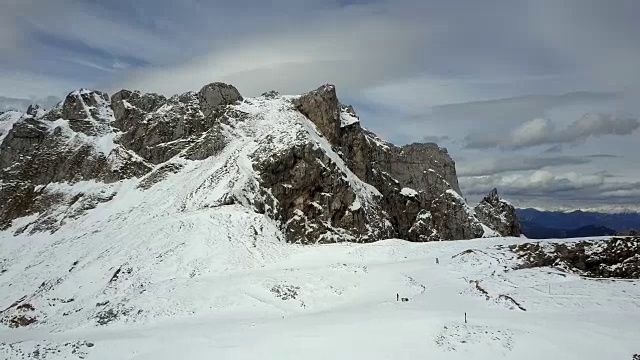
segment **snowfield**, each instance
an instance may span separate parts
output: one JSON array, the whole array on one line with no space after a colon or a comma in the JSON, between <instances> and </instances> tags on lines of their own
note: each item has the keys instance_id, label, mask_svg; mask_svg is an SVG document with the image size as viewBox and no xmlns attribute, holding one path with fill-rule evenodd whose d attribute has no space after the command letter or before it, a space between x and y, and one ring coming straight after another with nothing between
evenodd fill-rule
<instances>
[{"instance_id":1,"label":"snowfield","mask_svg":"<svg viewBox=\"0 0 640 360\"><path fill-rule=\"evenodd\" d=\"M40 324L29 328L0 330L0 358L15 359L37 352L43 359L292 359L302 357L313 359L422 359L426 358L449 359L629 359L640 350L640 287L637 280L591 280L550 268L511 270L516 261L503 245L522 243L524 239L504 238L428 243L409 243L398 239L369 244L340 244L316 246L297 246L276 241L277 230L239 207L226 206L177 218L143 222L129 238L76 239L67 245L59 244L38 259L38 281L57 276L54 264L71 274L47 299L48 305L38 301L35 309L51 314ZM28 270L12 273L28 264L14 264L1 276L3 309L27 291L20 278L36 276ZM99 326L100 310L118 302L126 311L108 324ZM37 237L20 239L33 243L14 253L17 262L42 246L43 239ZM111 283L108 275L124 263L133 270ZM261 224L260 236L253 236L255 223ZM3 256L6 260L8 239L3 238ZM396 302L396 294L410 301ZM55 297L74 301L56 303ZM78 258L76 269L68 270Z\"/></svg>"}]
</instances>

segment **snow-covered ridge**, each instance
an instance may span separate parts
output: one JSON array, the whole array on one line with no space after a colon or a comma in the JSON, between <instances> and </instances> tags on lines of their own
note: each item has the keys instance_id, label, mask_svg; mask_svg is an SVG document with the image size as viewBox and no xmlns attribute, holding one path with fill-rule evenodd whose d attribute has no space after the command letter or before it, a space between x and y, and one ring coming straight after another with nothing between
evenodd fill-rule
<instances>
[{"instance_id":1,"label":"snow-covered ridge","mask_svg":"<svg viewBox=\"0 0 640 360\"><path fill-rule=\"evenodd\" d=\"M146 189L174 174L179 177L190 167L189 162L215 158L217 162L208 180L198 186L196 208L238 203L280 221L289 241L308 243L323 241L373 241L392 236L408 236L402 229L415 229L411 239L426 241L418 234L423 231L447 239L469 237L470 231L443 231L421 228L438 225L424 223L416 216L423 210L434 214L432 203L444 189L458 189L454 170L447 170L454 165L445 151L433 145L422 147L418 143L402 149L384 142L352 120L358 118L353 108L339 103L333 86L326 85L301 96L283 96L273 92L257 98L243 99L234 87L226 84L208 84L199 92L190 92L168 98L155 94L144 94L125 90L115 93L111 102L106 94L83 89L70 93L60 105L31 122L14 121L12 144L5 148L11 155L6 157L7 181L20 174L20 163L10 163L15 159L28 158L29 167L41 167L43 173L35 185L55 181L101 180L109 182L142 177L139 189ZM43 132L45 146L33 154L22 149L20 132ZM392 217L403 209L395 208L401 201L392 199L398 193L413 200L412 211L401 216L407 225L393 224ZM70 158L40 163L39 158L59 156ZM52 231L61 225L47 217L46 222ZM194 207L177 203L177 212ZM416 168L407 170L404 166L394 167L403 162ZM403 186L398 179L411 182L412 187ZM488 234L499 235L488 230L493 224L484 224ZM40 210L26 210L24 217ZM43 228L34 223L32 232ZM466 204L459 194L455 194L459 202ZM415 221L420 221L423 227L412 226ZM463 216L476 217L472 210ZM29 183L34 179L17 179ZM414 177L409 171L420 171ZM13 221L15 216L0 221ZM402 160L410 155L413 160ZM89 172L86 163L93 167Z\"/></svg>"}]
</instances>

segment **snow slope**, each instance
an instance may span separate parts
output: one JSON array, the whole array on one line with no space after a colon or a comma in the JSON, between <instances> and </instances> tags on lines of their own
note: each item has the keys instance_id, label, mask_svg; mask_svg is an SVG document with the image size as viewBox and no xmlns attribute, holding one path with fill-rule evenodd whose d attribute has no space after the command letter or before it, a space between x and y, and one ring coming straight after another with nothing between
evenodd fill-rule
<instances>
[{"instance_id":1,"label":"snow slope","mask_svg":"<svg viewBox=\"0 0 640 360\"><path fill-rule=\"evenodd\" d=\"M62 206L46 219L60 224L55 232L33 232L35 215L17 220L9 230L0 232L0 304L5 320L22 315L37 320L31 327L44 327L60 331L117 322L143 322L170 316L200 314L216 303L227 312L261 304L252 294L233 300L228 298L229 284L211 283L210 276L258 268L283 259L296 247L286 245L278 223L254 211L252 206L257 187L257 175L252 167L252 157L269 156L284 150L294 142L311 142L328 153L334 154L324 138L318 136L312 123L299 113L290 111L290 103L285 101L253 99L237 106L249 117L241 121L231 118L226 129L230 143L216 156L197 161L176 158L173 163L181 169L144 190L139 186L145 179L132 179L109 184L92 181L73 183L53 183L37 188L72 198L80 195L111 200L95 204L93 209ZM356 190L359 203L366 207L378 190L358 179L337 156L335 160ZM25 315L17 310L17 304L34 308ZM227 205L231 196L237 205Z\"/></svg>"},{"instance_id":2,"label":"snow slope","mask_svg":"<svg viewBox=\"0 0 640 360\"><path fill-rule=\"evenodd\" d=\"M141 269L144 261L168 269L200 269L194 276L148 279L142 292L134 290L141 284L127 284L134 304L145 312L162 317L129 323L118 321L107 326L66 322L63 315L48 324L28 330L0 330L0 353L7 358L20 358L20 354L47 351L47 359L72 359L80 353L88 359L238 359L271 358L350 359L427 358L450 359L530 359L551 358L574 359L628 359L639 350L637 341L640 331L640 287L638 281L592 280L550 269L509 270L514 257L498 245L524 242L514 238L485 239L420 244L391 240L370 244L341 244L304 247L281 243L265 237L253 243L240 214L242 210L232 206L191 215L167 224L149 224L141 229L140 237L147 237L148 228L156 227L154 242L137 242L130 264ZM103 287L108 280L84 277L81 291L66 293L78 297L71 304L84 301L79 295L92 287ZM197 238L217 231L238 234L213 245ZM165 248L163 254L172 265L164 265L160 258L144 259L145 247ZM222 231L212 219L233 215L241 221ZM168 247L171 238L191 239L181 247ZM411 300L405 303L396 301L396 293ZM249 214L244 214L244 220L256 221Z\"/></svg>"},{"instance_id":3,"label":"snow slope","mask_svg":"<svg viewBox=\"0 0 640 360\"><path fill-rule=\"evenodd\" d=\"M0 114L0 142L1 144L7 134L13 126L23 115L21 112L15 111L8 111Z\"/></svg>"}]
</instances>

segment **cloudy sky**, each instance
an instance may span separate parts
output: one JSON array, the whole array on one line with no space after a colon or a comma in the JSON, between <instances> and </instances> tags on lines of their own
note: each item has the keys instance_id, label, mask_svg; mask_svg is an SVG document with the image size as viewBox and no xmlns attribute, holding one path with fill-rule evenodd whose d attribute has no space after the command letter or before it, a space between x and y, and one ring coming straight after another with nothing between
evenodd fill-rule
<instances>
[{"instance_id":1,"label":"cloudy sky","mask_svg":"<svg viewBox=\"0 0 640 360\"><path fill-rule=\"evenodd\" d=\"M336 84L342 102L354 104L365 126L397 144L431 140L447 148L457 164L463 191L470 200L476 200L495 186L516 205L552 208L640 208L640 69L640 0L429 1L425 0L247 0L225 1L185 0L0 0L0 108L36 101L51 103L51 96L62 97L73 88L86 87L112 91L125 88L171 94L198 89L205 83L216 81L232 83L247 97L272 89L291 94L307 91L327 82Z\"/></svg>"}]
</instances>

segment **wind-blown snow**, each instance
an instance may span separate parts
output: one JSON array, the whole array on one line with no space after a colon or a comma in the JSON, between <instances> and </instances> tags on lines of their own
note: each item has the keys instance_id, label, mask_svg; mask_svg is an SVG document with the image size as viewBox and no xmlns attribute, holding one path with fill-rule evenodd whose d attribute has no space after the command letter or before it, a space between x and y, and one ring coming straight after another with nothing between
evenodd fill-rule
<instances>
[{"instance_id":1,"label":"wind-blown snow","mask_svg":"<svg viewBox=\"0 0 640 360\"><path fill-rule=\"evenodd\" d=\"M387 143L383 140L379 138L372 133L366 133L365 135L365 139L366 139L368 143L372 143L377 146L385 150L389 150L390 148L389 144Z\"/></svg>"}]
</instances>

